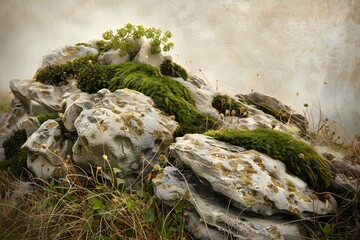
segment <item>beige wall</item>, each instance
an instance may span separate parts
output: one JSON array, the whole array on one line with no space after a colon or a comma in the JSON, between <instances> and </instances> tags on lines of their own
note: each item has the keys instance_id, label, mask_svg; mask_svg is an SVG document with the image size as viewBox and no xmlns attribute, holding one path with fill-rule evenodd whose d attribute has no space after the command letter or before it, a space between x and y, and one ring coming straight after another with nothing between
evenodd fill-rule
<instances>
[{"instance_id":1,"label":"beige wall","mask_svg":"<svg viewBox=\"0 0 360 240\"><path fill-rule=\"evenodd\" d=\"M171 53L175 60L197 75L202 76L200 68L212 85L218 80L221 89L233 94L250 92L251 89L275 96L300 111L304 110L303 103L309 103L315 110L318 105L326 115L337 122L347 136L360 131L358 120L360 116L360 0L222 0L180 1L176 0L132 1L92 1L86 0L74 1L20 0L16 1L2 0L0 6L0 79L4 88L11 78L30 78L41 63L41 56L60 45L74 43L100 37L105 30L118 28L127 22L158 27L172 31L174 36L175 48Z\"/></svg>"}]
</instances>

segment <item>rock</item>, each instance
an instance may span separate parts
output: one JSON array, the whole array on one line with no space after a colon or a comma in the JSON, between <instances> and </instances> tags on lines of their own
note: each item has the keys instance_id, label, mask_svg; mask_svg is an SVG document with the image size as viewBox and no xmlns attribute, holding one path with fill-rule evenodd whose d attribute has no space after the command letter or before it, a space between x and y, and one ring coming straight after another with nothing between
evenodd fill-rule
<instances>
[{"instance_id":1,"label":"rock","mask_svg":"<svg viewBox=\"0 0 360 240\"><path fill-rule=\"evenodd\" d=\"M217 92L206 85L205 84L201 85L196 82L192 81L186 81L182 78L172 78L188 88L194 97L195 102L196 106L199 110L201 113L209 115L215 118L216 120L219 116L219 114L216 109L212 107L212 101L213 97Z\"/></svg>"},{"instance_id":2,"label":"rock","mask_svg":"<svg viewBox=\"0 0 360 240\"><path fill-rule=\"evenodd\" d=\"M88 170L90 165L95 166L101 166L104 170L109 169L109 163L112 167L121 169L123 176L133 173L139 173L145 168L151 168L153 163L156 163L158 154L166 150L173 140L172 134L176 129L178 124L173 120L154 107L153 101L148 97L138 92L127 89L116 90L113 94L108 89L103 89L94 94L78 93L65 100L62 104L64 111L62 119L66 128L70 131L76 130L78 138L73 148L73 154L75 163ZM105 161L103 155L106 155Z\"/></svg>"},{"instance_id":3,"label":"rock","mask_svg":"<svg viewBox=\"0 0 360 240\"><path fill-rule=\"evenodd\" d=\"M5 159L5 155L3 147L3 143L15 132L21 129L22 129L21 126L22 122L26 120L29 116L26 110L22 105L18 99L13 99L12 102L11 107L9 112L1 114L0 117L0 162L4 160Z\"/></svg>"},{"instance_id":4,"label":"rock","mask_svg":"<svg viewBox=\"0 0 360 240\"><path fill-rule=\"evenodd\" d=\"M275 117L285 123L287 122L291 122L297 126L301 131L302 135L306 135L309 130L308 123L305 117L300 114L295 113L295 111L288 106L284 104L278 100L272 97L260 93L255 92L248 94L244 95L240 94L236 95L240 101L244 102L250 105L255 105L256 107L264 112L269 114Z\"/></svg>"},{"instance_id":5,"label":"rock","mask_svg":"<svg viewBox=\"0 0 360 240\"><path fill-rule=\"evenodd\" d=\"M301 217L306 217L308 213L325 214L334 212L336 205L335 201L331 198L324 202L319 200L317 196L308 188L306 183L299 179L286 173L286 169L284 164L265 155L253 150L249 150L219 141L212 138L197 134L188 134L183 137L177 139L170 152L177 160L182 162L194 172L198 178L203 179L204 184L208 184L215 191L231 199L232 204L241 209L261 214L266 216L285 212Z\"/></svg>"},{"instance_id":6,"label":"rock","mask_svg":"<svg viewBox=\"0 0 360 240\"><path fill-rule=\"evenodd\" d=\"M59 175L63 176L67 174L69 166L67 164L65 160L68 159L67 155L71 155L71 149L73 144L71 140L67 140L63 139L60 124L54 120L48 120L42 124L37 131L34 132L27 140L22 147L22 148L28 152L27 166L35 175L44 179L48 179Z\"/></svg>"},{"instance_id":7,"label":"rock","mask_svg":"<svg viewBox=\"0 0 360 240\"><path fill-rule=\"evenodd\" d=\"M118 51L118 50L111 49L101 54L98 58L99 62L104 65L110 65L117 64L125 62L130 61L130 54L128 54L124 56L119 56Z\"/></svg>"},{"instance_id":8,"label":"rock","mask_svg":"<svg viewBox=\"0 0 360 240\"><path fill-rule=\"evenodd\" d=\"M70 94L68 93L81 92L76 87L75 83L71 81L68 85L58 86L47 85L31 80L10 80L10 88L16 98L20 100L21 104L23 105L27 112L29 112L30 116L36 116L40 114L47 113L55 113L59 110L61 102L65 93Z\"/></svg>"},{"instance_id":9,"label":"rock","mask_svg":"<svg viewBox=\"0 0 360 240\"><path fill-rule=\"evenodd\" d=\"M300 224L291 223L280 216L264 217L260 217L253 214L248 214L246 211L240 210L234 207L224 197L217 195L207 188L200 184L192 173L181 173L176 167L167 167L153 179L154 187L154 191L157 198L172 206L176 204L180 201L185 202L183 216L186 222L185 229L193 235L197 239L293 239L299 239L302 233Z\"/></svg>"},{"instance_id":10,"label":"rock","mask_svg":"<svg viewBox=\"0 0 360 240\"><path fill-rule=\"evenodd\" d=\"M43 57L42 63L42 67L45 67L51 65L58 65L74 59L78 57L83 56L90 54L98 54L98 50L96 48L88 47L83 45L75 46L71 46L67 45L58 48Z\"/></svg>"},{"instance_id":11,"label":"rock","mask_svg":"<svg viewBox=\"0 0 360 240\"><path fill-rule=\"evenodd\" d=\"M29 117L29 118L25 120L19 125L22 127L20 128L25 130L28 137L32 135L40 126L40 123L36 117Z\"/></svg>"},{"instance_id":12,"label":"rock","mask_svg":"<svg viewBox=\"0 0 360 240\"><path fill-rule=\"evenodd\" d=\"M141 47L140 51L138 53L133 60L135 62L137 62L151 65L157 68L159 68L161 64L165 59L165 57L161 54L160 53L156 54L151 53L151 46L150 42L145 42Z\"/></svg>"}]
</instances>

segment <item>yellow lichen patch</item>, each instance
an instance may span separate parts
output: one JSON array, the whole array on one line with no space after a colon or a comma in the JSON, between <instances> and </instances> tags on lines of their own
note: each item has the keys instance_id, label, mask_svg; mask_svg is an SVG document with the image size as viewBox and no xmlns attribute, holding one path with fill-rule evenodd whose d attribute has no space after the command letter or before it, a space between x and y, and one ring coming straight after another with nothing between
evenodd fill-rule
<instances>
[{"instance_id":1,"label":"yellow lichen patch","mask_svg":"<svg viewBox=\"0 0 360 240\"><path fill-rule=\"evenodd\" d=\"M290 197L286 197L288 202L288 203L293 204L294 203L294 199ZM291 210L291 209L290 208L290 210Z\"/></svg>"},{"instance_id":2,"label":"yellow lichen patch","mask_svg":"<svg viewBox=\"0 0 360 240\"><path fill-rule=\"evenodd\" d=\"M295 208L291 211L294 213L298 215L302 212L297 208Z\"/></svg>"},{"instance_id":3,"label":"yellow lichen patch","mask_svg":"<svg viewBox=\"0 0 360 240\"><path fill-rule=\"evenodd\" d=\"M188 200L189 200L191 196L189 191L186 191L183 196L183 199Z\"/></svg>"},{"instance_id":4,"label":"yellow lichen patch","mask_svg":"<svg viewBox=\"0 0 360 240\"><path fill-rule=\"evenodd\" d=\"M91 133L91 138L94 139L96 138L96 136L94 132L92 135Z\"/></svg>"},{"instance_id":5,"label":"yellow lichen patch","mask_svg":"<svg viewBox=\"0 0 360 240\"><path fill-rule=\"evenodd\" d=\"M51 129L58 126L58 124L54 122L51 122L47 123L48 124L44 127L47 129Z\"/></svg>"},{"instance_id":6,"label":"yellow lichen patch","mask_svg":"<svg viewBox=\"0 0 360 240\"><path fill-rule=\"evenodd\" d=\"M251 207L256 204L257 201L256 196L256 192L252 191L251 192L247 192L243 193L243 198L247 207Z\"/></svg>"},{"instance_id":7,"label":"yellow lichen patch","mask_svg":"<svg viewBox=\"0 0 360 240\"><path fill-rule=\"evenodd\" d=\"M284 189L285 186L278 180L276 175L272 172L269 172L269 174L271 178L272 183L276 186L280 188Z\"/></svg>"},{"instance_id":8,"label":"yellow lichen patch","mask_svg":"<svg viewBox=\"0 0 360 240\"><path fill-rule=\"evenodd\" d=\"M144 125L142 121L134 116L133 114L125 113L124 113L120 116L122 117L124 121L124 125L128 128L135 132L137 135L141 135L144 134Z\"/></svg>"},{"instance_id":9,"label":"yellow lichen patch","mask_svg":"<svg viewBox=\"0 0 360 240\"><path fill-rule=\"evenodd\" d=\"M98 122L96 125L97 129L102 132L107 131L109 127L108 124L109 123L102 122Z\"/></svg>"},{"instance_id":10,"label":"yellow lichen patch","mask_svg":"<svg viewBox=\"0 0 360 240\"><path fill-rule=\"evenodd\" d=\"M254 163L258 165L262 171L265 171L265 167L263 163L262 164L262 160L258 154L254 159L253 158Z\"/></svg>"},{"instance_id":11,"label":"yellow lichen patch","mask_svg":"<svg viewBox=\"0 0 360 240\"><path fill-rule=\"evenodd\" d=\"M248 186L253 185L251 184L253 179L252 180L252 175L257 173L254 169L251 164L247 162L243 162L242 165L244 168L243 170L239 171L239 174L242 181Z\"/></svg>"},{"instance_id":12,"label":"yellow lichen patch","mask_svg":"<svg viewBox=\"0 0 360 240\"><path fill-rule=\"evenodd\" d=\"M281 235L276 226L272 226L265 229L269 232L268 233L272 236L272 239L280 240L281 239Z\"/></svg>"},{"instance_id":13,"label":"yellow lichen patch","mask_svg":"<svg viewBox=\"0 0 360 240\"><path fill-rule=\"evenodd\" d=\"M276 186L272 184L269 184L267 185L269 189L271 189L274 193L278 193L279 191L278 187L276 187Z\"/></svg>"},{"instance_id":14,"label":"yellow lichen patch","mask_svg":"<svg viewBox=\"0 0 360 240\"><path fill-rule=\"evenodd\" d=\"M110 110L115 114L121 114L121 112L114 107Z\"/></svg>"},{"instance_id":15,"label":"yellow lichen patch","mask_svg":"<svg viewBox=\"0 0 360 240\"><path fill-rule=\"evenodd\" d=\"M311 202L311 201L310 197L306 195L302 192L297 192L296 194L300 200L302 200L306 202Z\"/></svg>"},{"instance_id":16,"label":"yellow lichen patch","mask_svg":"<svg viewBox=\"0 0 360 240\"><path fill-rule=\"evenodd\" d=\"M233 171L227 168L221 163L217 163L216 165L215 163L215 169L220 170L224 176L229 176L227 175L233 174Z\"/></svg>"},{"instance_id":17,"label":"yellow lichen patch","mask_svg":"<svg viewBox=\"0 0 360 240\"><path fill-rule=\"evenodd\" d=\"M283 179L286 181L286 185L288 189L289 192L296 192L296 189L293 183L290 179L286 178Z\"/></svg>"},{"instance_id":18,"label":"yellow lichen patch","mask_svg":"<svg viewBox=\"0 0 360 240\"><path fill-rule=\"evenodd\" d=\"M266 196L263 197L263 198L266 205L272 207L270 208L274 208L275 210L276 206L275 204L274 201L271 200Z\"/></svg>"},{"instance_id":19,"label":"yellow lichen patch","mask_svg":"<svg viewBox=\"0 0 360 240\"><path fill-rule=\"evenodd\" d=\"M70 47L65 50L67 55L69 55L73 56L79 53L80 49L79 47Z\"/></svg>"}]
</instances>

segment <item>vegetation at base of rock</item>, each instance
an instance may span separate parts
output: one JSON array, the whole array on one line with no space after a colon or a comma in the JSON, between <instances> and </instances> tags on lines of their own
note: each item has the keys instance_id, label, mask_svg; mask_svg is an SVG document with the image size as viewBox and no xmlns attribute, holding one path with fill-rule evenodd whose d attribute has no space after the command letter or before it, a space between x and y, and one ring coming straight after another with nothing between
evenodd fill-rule
<instances>
[{"instance_id":1,"label":"vegetation at base of rock","mask_svg":"<svg viewBox=\"0 0 360 240\"><path fill-rule=\"evenodd\" d=\"M36 117L40 123L41 124L45 122L46 120L51 119L55 119L59 117L59 114L57 113L43 113L45 114L40 114L36 116Z\"/></svg>"},{"instance_id":2,"label":"vegetation at base of rock","mask_svg":"<svg viewBox=\"0 0 360 240\"><path fill-rule=\"evenodd\" d=\"M176 77L180 77L186 80L189 78L189 75L185 69L178 64L168 59L164 61L163 62L160 66L160 70L162 74L168 76L178 78Z\"/></svg>"},{"instance_id":3,"label":"vegetation at base of rock","mask_svg":"<svg viewBox=\"0 0 360 240\"><path fill-rule=\"evenodd\" d=\"M89 65L91 66L92 63L96 63L98 55L94 55L88 54L90 55L83 56L60 65L52 65L42 68L38 70L34 77L35 80L40 82L46 84L57 86L63 85L67 84L71 80L75 78L80 74L87 70Z\"/></svg>"},{"instance_id":4,"label":"vegetation at base of rock","mask_svg":"<svg viewBox=\"0 0 360 240\"><path fill-rule=\"evenodd\" d=\"M27 136L25 130L20 130L15 132L14 133L14 134L3 143L3 146L5 155L5 159L1 162L0 163L0 170L9 171L13 174L18 177L21 176L21 175L23 171L26 166L27 157L27 153L21 149L21 146L26 142L27 138Z\"/></svg>"},{"instance_id":5,"label":"vegetation at base of rock","mask_svg":"<svg viewBox=\"0 0 360 240\"><path fill-rule=\"evenodd\" d=\"M82 45L88 47L92 47L92 44L91 43L81 42L74 45L77 46L81 46Z\"/></svg>"},{"instance_id":6,"label":"vegetation at base of rock","mask_svg":"<svg viewBox=\"0 0 360 240\"><path fill-rule=\"evenodd\" d=\"M128 23L121 28L116 30L116 33L110 30L103 33L103 38L108 41L108 46L113 49L119 49L119 55L122 56L135 51L136 45L134 41L130 41L129 39L138 40L144 37L150 39L151 51L154 54L160 53L162 51L166 52L173 48L174 44L168 41L172 36L171 32L167 31L163 32L161 29L151 28L146 28L140 24L136 26Z\"/></svg>"},{"instance_id":7,"label":"vegetation at base of rock","mask_svg":"<svg viewBox=\"0 0 360 240\"><path fill-rule=\"evenodd\" d=\"M234 116L242 118L247 116L247 109L244 105L227 95L217 95L213 98L212 102L212 106L216 109L219 111L217 112L224 114L224 116L229 115L233 115L234 112ZM229 114L226 114L228 110Z\"/></svg>"},{"instance_id":8,"label":"vegetation at base of rock","mask_svg":"<svg viewBox=\"0 0 360 240\"><path fill-rule=\"evenodd\" d=\"M152 191L151 180L145 179L142 184L143 188L133 192L122 185L114 185L114 182L105 182L96 176L92 177L69 173L66 179L60 180L53 179L49 183L40 179L34 179L26 184L30 188L19 190L20 182L8 173L0 171L0 239L126 239L137 239L141 240L150 239L167 240L165 239L186 240L192 239L190 235L184 231L185 222L177 220L183 213L181 205L172 208L163 204L156 199ZM101 175L100 169L95 175ZM17 196L15 200L13 194Z\"/></svg>"},{"instance_id":9,"label":"vegetation at base of rock","mask_svg":"<svg viewBox=\"0 0 360 240\"><path fill-rule=\"evenodd\" d=\"M312 148L304 142L286 133L270 129L260 129L242 131L238 130L231 130L209 131L205 134L219 140L249 149L253 149L266 154L285 163L287 170L309 184L315 190L320 191L324 191L328 189L332 182L332 175L329 163Z\"/></svg>"},{"instance_id":10,"label":"vegetation at base of rock","mask_svg":"<svg viewBox=\"0 0 360 240\"><path fill-rule=\"evenodd\" d=\"M7 92L3 90L0 90L0 114L3 113L4 113L10 110L12 97L11 93Z\"/></svg>"}]
</instances>

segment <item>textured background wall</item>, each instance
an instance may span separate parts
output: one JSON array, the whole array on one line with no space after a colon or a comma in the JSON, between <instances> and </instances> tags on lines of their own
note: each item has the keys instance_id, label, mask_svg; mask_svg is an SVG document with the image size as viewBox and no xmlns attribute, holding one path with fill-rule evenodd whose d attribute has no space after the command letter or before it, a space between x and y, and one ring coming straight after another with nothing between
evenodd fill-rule
<instances>
[{"instance_id":1,"label":"textured background wall","mask_svg":"<svg viewBox=\"0 0 360 240\"><path fill-rule=\"evenodd\" d=\"M307 103L315 110L319 107L331 119L337 122L336 126L342 129L344 135L352 135L360 131L359 121L360 117L360 0L222 0L202 0L192 1L164 0L140 1L104 0L100 1L82 0L73 1L67 0L0 0L0 88L7 88L9 80L15 78L31 78L40 65L43 55L59 46L99 38L103 32L109 29L117 29L127 22L157 27L172 31L175 48L170 53L175 60L197 75L206 77L214 87L217 79L221 89L232 94L241 93L249 93L251 89L274 96L301 112L305 109L302 104ZM314 110L313 115L318 115Z\"/></svg>"}]
</instances>

